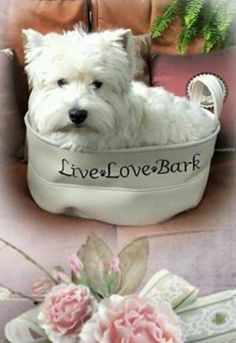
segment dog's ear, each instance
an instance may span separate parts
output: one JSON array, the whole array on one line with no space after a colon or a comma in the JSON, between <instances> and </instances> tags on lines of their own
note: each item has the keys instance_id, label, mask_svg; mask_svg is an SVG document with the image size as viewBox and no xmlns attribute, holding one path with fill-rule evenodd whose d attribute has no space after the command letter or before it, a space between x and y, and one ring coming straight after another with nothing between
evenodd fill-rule
<instances>
[{"instance_id":1,"label":"dog's ear","mask_svg":"<svg viewBox=\"0 0 236 343\"><path fill-rule=\"evenodd\" d=\"M43 43L43 40L44 36L40 33L32 29L24 29L22 30L23 40L25 50L31 50L35 48L39 48L42 47Z\"/></svg>"},{"instance_id":2,"label":"dog's ear","mask_svg":"<svg viewBox=\"0 0 236 343\"><path fill-rule=\"evenodd\" d=\"M44 36L40 33L32 29L24 29L22 31L24 46L25 59L26 67L25 65L25 70L28 76L29 88L32 88L33 80L34 79L36 79L36 75L38 75L37 68L37 58L41 55L44 41Z\"/></svg>"},{"instance_id":3,"label":"dog's ear","mask_svg":"<svg viewBox=\"0 0 236 343\"><path fill-rule=\"evenodd\" d=\"M123 47L127 53L131 69L133 74L135 73L135 67L136 69L135 62L135 50L134 39L132 33L133 32L129 29L118 29L117 32L119 39L121 42Z\"/></svg>"},{"instance_id":4,"label":"dog's ear","mask_svg":"<svg viewBox=\"0 0 236 343\"><path fill-rule=\"evenodd\" d=\"M44 40L44 36L40 33L32 29L25 29L23 30L22 31L25 57L25 61L28 65L32 62L41 54Z\"/></svg>"}]
</instances>

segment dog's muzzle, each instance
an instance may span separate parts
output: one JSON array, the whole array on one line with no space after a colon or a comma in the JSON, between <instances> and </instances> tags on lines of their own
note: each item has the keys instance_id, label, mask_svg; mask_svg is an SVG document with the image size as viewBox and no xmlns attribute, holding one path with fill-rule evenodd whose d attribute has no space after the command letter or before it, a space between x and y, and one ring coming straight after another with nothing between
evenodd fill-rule
<instances>
[{"instance_id":1,"label":"dog's muzzle","mask_svg":"<svg viewBox=\"0 0 236 343\"><path fill-rule=\"evenodd\" d=\"M78 126L84 122L88 115L88 114L87 110L84 110L76 108L73 108L69 110L69 117L73 124L74 124Z\"/></svg>"}]
</instances>

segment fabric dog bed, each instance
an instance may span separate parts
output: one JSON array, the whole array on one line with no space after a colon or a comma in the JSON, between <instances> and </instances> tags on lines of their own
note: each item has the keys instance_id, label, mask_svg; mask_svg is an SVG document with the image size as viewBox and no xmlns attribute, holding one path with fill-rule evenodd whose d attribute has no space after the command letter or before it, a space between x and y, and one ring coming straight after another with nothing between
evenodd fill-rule
<instances>
[{"instance_id":1,"label":"fabric dog bed","mask_svg":"<svg viewBox=\"0 0 236 343\"><path fill-rule=\"evenodd\" d=\"M201 200L207 183L210 167L217 135L220 129L219 122L214 133L208 137L197 142L184 144L126 149L101 152L74 152L57 147L32 129L30 122L29 113L25 118L29 151L28 180L29 189L36 203L45 210L54 213L63 213L75 215L80 217L94 219L119 225L147 225L162 222L181 212L197 206ZM224 95L220 84L214 76L208 75L201 75L193 81L190 99L200 104L206 89L212 98L214 106L214 113L208 111L210 115L216 115L219 119Z\"/></svg>"}]
</instances>

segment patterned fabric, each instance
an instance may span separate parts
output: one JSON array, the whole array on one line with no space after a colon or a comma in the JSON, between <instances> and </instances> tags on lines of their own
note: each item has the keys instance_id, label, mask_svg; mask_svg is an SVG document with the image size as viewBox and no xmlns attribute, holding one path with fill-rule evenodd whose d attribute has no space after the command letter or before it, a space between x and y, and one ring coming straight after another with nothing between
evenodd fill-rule
<instances>
[{"instance_id":1,"label":"patterned fabric","mask_svg":"<svg viewBox=\"0 0 236 343\"><path fill-rule=\"evenodd\" d=\"M183 333L183 338L185 343L236 343L236 291L227 291L210 296L197 299L198 290L190 284L181 278L164 270L157 273L148 283L140 293L141 296L145 296L159 303L164 302L169 302L172 307L176 312L179 318L179 324Z\"/></svg>"},{"instance_id":2,"label":"patterned fabric","mask_svg":"<svg viewBox=\"0 0 236 343\"><path fill-rule=\"evenodd\" d=\"M197 289L183 279L173 274L172 274L165 270L163 270L155 275L148 283L145 288L141 291L140 295L145 296L154 300L159 303L165 301L170 303L171 307L175 310L180 307L187 303L191 303L196 300L198 293L198 289Z\"/></svg>"}]
</instances>

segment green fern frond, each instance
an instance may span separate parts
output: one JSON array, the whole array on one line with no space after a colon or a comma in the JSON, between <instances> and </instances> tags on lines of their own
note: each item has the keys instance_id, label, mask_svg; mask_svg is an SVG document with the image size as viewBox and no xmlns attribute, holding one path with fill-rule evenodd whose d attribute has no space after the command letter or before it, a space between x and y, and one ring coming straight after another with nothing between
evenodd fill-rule
<instances>
[{"instance_id":1,"label":"green fern frond","mask_svg":"<svg viewBox=\"0 0 236 343\"><path fill-rule=\"evenodd\" d=\"M234 2L233 4L231 1L231 4L227 1L217 13L216 15L216 19L217 27L219 32L220 38L220 45L222 46L226 40L228 30L233 20L236 11L236 7Z\"/></svg>"},{"instance_id":2,"label":"green fern frond","mask_svg":"<svg viewBox=\"0 0 236 343\"><path fill-rule=\"evenodd\" d=\"M169 27L169 26L174 20L176 16L179 9L181 0L174 0L171 5L167 7L163 15L162 16L158 16L153 23L151 29L152 39L157 38L161 36Z\"/></svg>"},{"instance_id":3,"label":"green fern frond","mask_svg":"<svg viewBox=\"0 0 236 343\"><path fill-rule=\"evenodd\" d=\"M195 23L197 21L204 3L206 1L204 0L191 0L189 1L188 2L185 11L183 20L185 28L191 28Z\"/></svg>"},{"instance_id":4,"label":"green fern frond","mask_svg":"<svg viewBox=\"0 0 236 343\"><path fill-rule=\"evenodd\" d=\"M152 38L159 38L167 30L178 14L182 22L182 30L179 36L178 43L177 43L179 51L182 54L186 53L188 47L193 41L196 36L202 36L204 40L204 52L210 52L214 47L218 47L222 48L232 43L232 24L236 14L236 1L234 0L173 0L171 4L167 7L162 16L158 16L154 21L151 28Z\"/></svg>"},{"instance_id":5,"label":"green fern frond","mask_svg":"<svg viewBox=\"0 0 236 343\"><path fill-rule=\"evenodd\" d=\"M220 35L218 30L217 29L217 25L214 23L212 23L212 24L209 28L207 32L205 33L204 37L204 41L205 41L203 50L205 53L209 53L215 46L219 45L219 43L221 39L221 35Z\"/></svg>"},{"instance_id":6,"label":"green fern frond","mask_svg":"<svg viewBox=\"0 0 236 343\"><path fill-rule=\"evenodd\" d=\"M225 32L232 21L235 13L235 4L230 4L228 1L224 3L224 7L223 5L216 14L216 19L218 28L220 32Z\"/></svg>"},{"instance_id":7,"label":"green fern frond","mask_svg":"<svg viewBox=\"0 0 236 343\"><path fill-rule=\"evenodd\" d=\"M203 51L206 53L210 52L213 48L217 46L223 48L227 43L227 37L229 29L234 17L236 9L235 10L235 5L229 5L228 1L217 0L211 3L211 7L209 11L210 15L206 16L205 24L201 32L203 36L205 42Z\"/></svg>"},{"instance_id":8,"label":"green fern frond","mask_svg":"<svg viewBox=\"0 0 236 343\"><path fill-rule=\"evenodd\" d=\"M185 28L180 34L178 44L178 50L181 55L184 55L187 51L189 44L191 44L195 36L195 32L189 30Z\"/></svg>"},{"instance_id":9,"label":"green fern frond","mask_svg":"<svg viewBox=\"0 0 236 343\"><path fill-rule=\"evenodd\" d=\"M179 36L178 45L178 49L180 54L185 54L189 46L197 35L199 31L199 27L201 26L202 13L204 2L206 0L190 0L186 5L185 11L181 13L183 29Z\"/></svg>"},{"instance_id":10,"label":"green fern frond","mask_svg":"<svg viewBox=\"0 0 236 343\"><path fill-rule=\"evenodd\" d=\"M219 33L217 28L216 19L217 14L221 9L221 0L217 0L213 1L214 0L210 1L208 5L208 9L205 14L204 19L204 24L201 30L201 35L203 36L204 40L204 45L203 52L208 53L218 44L219 38Z\"/></svg>"},{"instance_id":11,"label":"green fern frond","mask_svg":"<svg viewBox=\"0 0 236 343\"><path fill-rule=\"evenodd\" d=\"M181 55L183 55L186 53L189 46L193 41L197 34L197 27L192 27L190 31L187 27L185 27L180 34L178 42L178 50Z\"/></svg>"}]
</instances>

